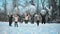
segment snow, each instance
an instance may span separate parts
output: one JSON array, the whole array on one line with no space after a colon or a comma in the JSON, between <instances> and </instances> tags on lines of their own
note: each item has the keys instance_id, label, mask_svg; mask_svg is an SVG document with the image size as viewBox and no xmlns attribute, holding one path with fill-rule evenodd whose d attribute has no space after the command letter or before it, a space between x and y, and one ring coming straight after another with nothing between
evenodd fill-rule
<instances>
[{"instance_id":1,"label":"snow","mask_svg":"<svg viewBox=\"0 0 60 34\"><path fill-rule=\"evenodd\" d=\"M0 22L0 34L60 34L60 26L59 28L60 24L55 23L47 24L49 23L43 24L39 23L39 25L38 27L36 23L32 24L30 22L27 24L23 23L25 22L22 23L18 22L18 27L14 27L14 22L13 22L11 27L10 27L8 22Z\"/></svg>"}]
</instances>

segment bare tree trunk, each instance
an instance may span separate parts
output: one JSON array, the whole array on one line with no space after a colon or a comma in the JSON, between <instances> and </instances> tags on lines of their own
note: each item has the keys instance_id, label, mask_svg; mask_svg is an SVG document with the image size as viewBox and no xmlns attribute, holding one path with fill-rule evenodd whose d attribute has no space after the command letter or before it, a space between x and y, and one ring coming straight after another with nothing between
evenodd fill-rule
<instances>
[{"instance_id":1,"label":"bare tree trunk","mask_svg":"<svg viewBox=\"0 0 60 34\"><path fill-rule=\"evenodd\" d=\"M39 0L37 2L37 14L39 11Z\"/></svg>"},{"instance_id":2,"label":"bare tree trunk","mask_svg":"<svg viewBox=\"0 0 60 34\"><path fill-rule=\"evenodd\" d=\"M4 12L6 16L7 14L7 9L6 8L7 4L6 0L4 0L3 4L4 8Z\"/></svg>"},{"instance_id":3,"label":"bare tree trunk","mask_svg":"<svg viewBox=\"0 0 60 34\"><path fill-rule=\"evenodd\" d=\"M60 0L59 1L59 18L60 16Z\"/></svg>"},{"instance_id":4,"label":"bare tree trunk","mask_svg":"<svg viewBox=\"0 0 60 34\"><path fill-rule=\"evenodd\" d=\"M6 9L7 5L7 1L5 0L3 1L4 13L4 17L1 17L5 19L2 20L7 21L7 7ZM2 14L2 16L3 16L3 15Z\"/></svg>"}]
</instances>

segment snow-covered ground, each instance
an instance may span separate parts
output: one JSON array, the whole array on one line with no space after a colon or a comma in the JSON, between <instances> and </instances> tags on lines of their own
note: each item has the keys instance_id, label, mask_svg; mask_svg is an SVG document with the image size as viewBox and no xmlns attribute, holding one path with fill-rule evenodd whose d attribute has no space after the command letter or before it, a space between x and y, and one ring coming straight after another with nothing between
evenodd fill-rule
<instances>
[{"instance_id":1,"label":"snow-covered ground","mask_svg":"<svg viewBox=\"0 0 60 34\"><path fill-rule=\"evenodd\" d=\"M0 34L60 34L60 24L55 23L47 24L49 23L43 24L39 23L39 25L38 27L36 23L32 24L29 22L28 24L22 23L18 23L18 27L14 27L14 22L12 23L12 27L10 27L8 22L0 22Z\"/></svg>"}]
</instances>

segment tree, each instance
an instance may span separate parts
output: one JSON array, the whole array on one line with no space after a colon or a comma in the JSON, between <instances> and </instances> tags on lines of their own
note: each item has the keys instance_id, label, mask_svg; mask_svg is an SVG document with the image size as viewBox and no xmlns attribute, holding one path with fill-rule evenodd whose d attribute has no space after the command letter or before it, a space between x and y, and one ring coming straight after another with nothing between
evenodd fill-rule
<instances>
[{"instance_id":1,"label":"tree","mask_svg":"<svg viewBox=\"0 0 60 34\"><path fill-rule=\"evenodd\" d=\"M52 7L52 20L56 18L56 13L57 15L56 11L57 5L56 4L56 0L48 0L49 4L49 9L51 5Z\"/></svg>"},{"instance_id":2,"label":"tree","mask_svg":"<svg viewBox=\"0 0 60 34\"><path fill-rule=\"evenodd\" d=\"M6 7L7 5L7 1L5 0L3 2L4 11L5 15L7 15L7 11Z\"/></svg>"},{"instance_id":3,"label":"tree","mask_svg":"<svg viewBox=\"0 0 60 34\"><path fill-rule=\"evenodd\" d=\"M18 4L19 6L18 1L20 0L13 0L13 12L16 7L17 7L18 10L17 11L19 14L18 9L19 11ZM16 11L15 13L17 14Z\"/></svg>"},{"instance_id":4,"label":"tree","mask_svg":"<svg viewBox=\"0 0 60 34\"><path fill-rule=\"evenodd\" d=\"M60 15L60 0L59 0L59 15ZM60 16L59 16L60 17Z\"/></svg>"},{"instance_id":5,"label":"tree","mask_svg":"<svg viewBox=\"0 0 60 34\"><path fill-rule=\"evenodd\" d=\"M37 2L37 13L39 13L39 0Z\"/></svg>"},{"instance_id":6,"label":"tree","mask_svg":"<svg viewBox=\"0 0 60 34\"><path fill-rule=\"evenodd\" d=\"M45 4L45 0L41 0L42 6L44 10L44 4L45 6L44 2Z\"/></svg>"}]
</instances>

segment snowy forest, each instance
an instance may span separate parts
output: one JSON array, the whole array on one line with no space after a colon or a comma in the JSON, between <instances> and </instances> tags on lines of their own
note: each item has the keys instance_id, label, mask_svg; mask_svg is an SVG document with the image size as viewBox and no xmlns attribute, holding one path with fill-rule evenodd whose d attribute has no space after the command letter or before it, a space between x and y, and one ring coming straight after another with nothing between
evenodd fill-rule
<instances>
[{"instance_id":1,"label":"snowy forest","mask_svg":"<svg viewBox=\"0 0 60 34\"><path fill-rule=\"evenodd\" d=\"M50 14L51 16L51 21L58 20L60 20L60 0L0 0L0 21L8 21L8 16L15 14L17 14L21 16L22 14L23 16L25 12L26 14L26 12L31 15L35 14L36 13L40 13L41 10L44 9L48 10L48 14L46 14L47 16L46 15L47 21Z\"/></svg>"}]
</instances>

